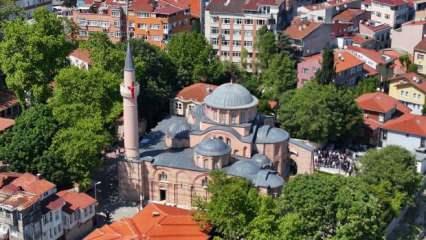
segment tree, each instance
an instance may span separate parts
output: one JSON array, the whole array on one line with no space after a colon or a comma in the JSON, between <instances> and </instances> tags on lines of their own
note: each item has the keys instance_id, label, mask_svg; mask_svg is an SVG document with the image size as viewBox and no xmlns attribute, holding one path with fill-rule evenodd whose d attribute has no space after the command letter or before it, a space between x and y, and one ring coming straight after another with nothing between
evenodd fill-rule
<instances>
[{"instance_id":1,"label":"tree","mask_svg":"<svg viewBox=\"0 0 426 240\"><path fill-rule=\"evenodd\" d=\"M277 50L275 34L271 31L268 30L266 26L264 26L258 30L256 34L256 37L255 48L257 52L257 58L259 62L259 66L261 70L266 69L268 68L269 64L269 62L274 54L277 53Z\"/></svg>"},{"instance_id":2,"label":"tree","mask_svg":"<svg viewBox=\"0 0 426 240\"><path fill-rule=\"evenodd\" d=\"M274 238L278 233L278 227L277 220L278 222L278 217L275 211L276 208L274 200L270 197L260 197L260 202L256 216L251 221L248 226L248 233L246 239L251 240L269 240Z\"/></svg>"},{"instance_id":3,"label":"tree","mask_svg":"<svg viewBox=\"0 0 426 240\"><path fill-rule=\"evenodd\" d=\"M286 55L291 59L294 61L297 61L296 51L294 47L291 44L291 42L288 36L283 32L284 33L279 34L278 37L277 43L278 53L280 53Z\"/></svg>"},{"instance_id":4,"label":"tree","mask_svg":"<svg viewBox=\"0 0 426 240\"><path fill-rule=\"evenodd\" d=\"M324 84L328 84L333 82L335 78L336 74L334 59L334 55L333 50L329 48L325 48L323 51L322 56L322 61L320 70L317 73L316 78L319 83Z\"/></svg>"},{"instance_id":5,"label":"tree","mask_svg":"<svg viewBox=\"0 0 426 240\"><path fill-rule=\"evenodd\" d=\"M56 175L56 170L48 171L41 171L39 164L45 151L49 148L53 138L59 128L58 124L47 105L36 105L25 111L17 118L15 126L10 130L0 136L0 158L8 163L12 171L24 172L41 173L48 179L56 179L52 176Z\"/></svg>"},{"instance_id":6,"label":"tree","mask_svg":"<svg viewBox=\"0 0 426 240\"><path fill-rule=\"evenodd\" d=\"M424 104L422 110L422 115L425 116L426 116L426 104Z\"/></svg>"},{"instance_id":7,"label":"tree","mask_svg":"<svg viewBox=\"0 0 426 240\"><path fill-rule=\"evenodd\" d=\"M19 7L15 2L16 1L8 0L0 0L0 25L5 21L10 20L15 17L19 17L22 12L22 8Z\"/></svg>"},{"instance_id":8,"label":"tree","mask_svg":"<svg viewBox=\"0 0 426 240\"><path fill-rule=\"evenodd\" d=\"M62 69L55 79L55 90L53 96L49 101L49 104L52 108L53 113L56 119L65 127L73 126L82 119L91 118L95 120L99 120L101 125L108 127L118 118L121 113L121 98L118 91L121 80L117 75L97 68L92 68L88 70L83 70L73 67Z\"/></svg>"},{"instance_id":9,"label":"tree","mask_svg":"<svg viewBox=\"0 0 426 240\"><path fill-rule=\"evenodd\" d=\"M381 239L384 223L380 221L380 206L376 198L367 191L367 188L363 182L351 177L347 177L318 174L312 175L304 175L298 176L288 183L284 189L283 193L277 203L281 218L279 227L280 235L286 239Z\"/></svg>"},{"instance_id":10,"label":"tree","mask_svg":"<svg viewBox=\"0 0 426 240\"><path fill-rule=\"evenodd\" d=\"M14 91L21 103L25 103L25 99L29 104L40 103L44 103L51 94L50 83L58 71L68 63L66 57L70 51L72 46L65 38L64 29L61 19L43 8L34 11L34 23L31 24L23 20L18 19L8 22L4 26L4 39L0 44L0 64L1 70L5 73L7 86Z\"/></svg>"},{"instance_id":11,"label":"tree","mask_svg":"<svg viewBox=\"0 0 426 240\"><path fill-rule=\"evenodd\" d=\"M354 100L354 96L349 90L336 88L334 85L321 85L313 81L306 84L303 88L295 90L283 95L280 101L280 105L278 119L282 127L288 131L293 137L298 138L308 139L312 141L323 143L330 142L342 142L349 141L357 132L362 123L362 118L361 113Z\"/></svg>"},{"instance_id":12,"label":"tree","mask_svg":"<svg viewBox=\"0 0 426 240\"><path fill-rule=\"evenodd\" d=\"M209 79L214 82L214 79L210 79L210 76L217 75L216 71L219 63L212 48L206 40L204 36L199 33L193 32L185 32L173 35L166 47L166 51L168 55L177 68L177 77L181 82L180 86L186 86L204 79Z\"/></svg>"},{"instance_id":13,"label":"tree","mask_svg":"<svg viewBox=\"0 0 426 240\"><path fill-rule=\"evenodd\" d=\"M389 146L379 150L374 149L367 152L360 161L359 177L364 181L371 186L372 192L380 199L384 206L385 216L385 221L389 221L392 217L396 216L404 205L413 202L415 193L418 189L420 181L420 177L416 170L416 159L409 151L397 146Z\"/></svg>"},{"instance_id":14,"label":"tree","mask_svg":"<svg viewBox=\"0 0 426 240\"><path fill-rule=\"evenodd\" d=\"M359 83L358 81L358 83L354 89L354 95L356 96L360 96L364 94L364 93L368 93L375 92L380 85L379 79L376 77L370 77L362 79Z\"/></svg>"},{"instance_id":15,"label":"tree","mask_svg":"<svg viewBox=\"0 0 426 240\"><path fill-rule=\"evenodd\" d=\"M206 216L209 222L214 225L217 232L225 239L240 239L249 233L249 223L256 217L259 203L259 197L255 188L253 188L249 182L242 178L230 177L226 176L224 172L215 171L210 174L211 179L208 186L208 191L211 197L209 201L200 203L199 206L197 216Z\"/></svg>"},{"instance_id":16,"label":"tree","mask_svg":"<svg viewBox=\"0 0 426 240\"><path fill-rule=\"evenodd\" d=\"M261 73L262 93L263 98L270 100L273 99L278 101L283 93L296 87L296 73L294 68L295 64L289 57L283 54L274 54L270 60L269 67L267 68Z\"/></svg>"},{"instance_id":17,"label":"tree","mask_svg":"<svg viewBox=\"0 0 426 240\"><path fill-rule=\"evenodd\" d=\"M91 175L96 168L101 164L101 152L111 141L111 136L100 123L103 122L99 119L87 118L88 119L83 119L71 127L61 129L55 136L49 149L49 154L66 166L67 172L73 182L78 182L84 188L89 186L91 181Z\"/></svg>"}]
</instances>

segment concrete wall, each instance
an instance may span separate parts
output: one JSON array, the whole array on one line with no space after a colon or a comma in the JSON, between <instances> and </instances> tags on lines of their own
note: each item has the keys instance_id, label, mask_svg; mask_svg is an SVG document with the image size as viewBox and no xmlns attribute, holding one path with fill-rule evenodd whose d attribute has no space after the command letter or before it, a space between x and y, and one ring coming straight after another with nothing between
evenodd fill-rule
<instances>
[{"instance_id":1,"label":"concrete wall","mask_svg":"<svg viewBox=\"0 0 426 240\"><path fill-rule=\"evenodd\" d=\"M400 29L392 30L391 33L391 38L392 40L391 47L394 48L406 51L408 54L412 54L414 50L414 48L423 38L425 33L426 33L424 29L424 25L420 24L407 24L402 26Z\"/></svg>"},{"instance_id":2,"label":"concrete wall","mask_svg":"<svg viewBox=\"0 0 426 240\"><path fill-rule=\"evenodd\" d=\"M316 30L308 36L303 40L303 51L302 55L305 56L309 56L314 54L319 53L327 46L331 44L332 45L334 45L334 40L331 35L332 29L332 25L330 24L323 24Z\"/></svg>"},{"instance_id":3,"label":"concrete wall","mask_svg":"<svg viewBox=\"0 0 426 240\"><path fill-rule=\"evenodd\" d=\"M382 139L383 147L385 147L391 145L395 145L400 146L410 151L414 152L416 148L420 147L421 138L418 136L411 135L407 134L397 133L398 132L387 131L387 139L383 139L383 136Z\"/></svg>"}]
</instances>

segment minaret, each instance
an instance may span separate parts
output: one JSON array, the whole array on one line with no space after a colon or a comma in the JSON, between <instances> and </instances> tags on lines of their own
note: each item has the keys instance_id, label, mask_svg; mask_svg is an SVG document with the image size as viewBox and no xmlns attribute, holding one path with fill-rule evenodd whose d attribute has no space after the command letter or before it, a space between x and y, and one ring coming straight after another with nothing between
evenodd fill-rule
<instances>
[{"instance_id":1,"label":"minaret","mask_svg":"<svg viewBox=\"0 0 426 240\"><path fill-rule=\"evenodd\" d=\"M131 50L129 40L127 43L127 48L124 71L124 79L120 86L120 92L123 99L123 110L124 140L124 144L125 156L127 160L139 160L139 134L138 119L137 98L139 94L139 84L135 80L135 71L133 63Z\"/></svg>"}]
</instances>

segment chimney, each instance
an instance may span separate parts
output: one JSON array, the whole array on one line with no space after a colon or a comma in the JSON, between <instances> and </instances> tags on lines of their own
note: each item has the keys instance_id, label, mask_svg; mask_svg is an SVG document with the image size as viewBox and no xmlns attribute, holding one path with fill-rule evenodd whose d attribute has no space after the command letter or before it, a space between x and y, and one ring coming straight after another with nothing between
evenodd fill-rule
<instances>
[{"instance_id":1,"label":"chimney","mask_svg":"<svg viewBox=\"0 0 426 240\"><path fill-rule=\"evenodd\" d=\"M157 217L160 216L160 212L156 211L153 211L152 214L153 217Z\"/></svg>"}]
</instances>

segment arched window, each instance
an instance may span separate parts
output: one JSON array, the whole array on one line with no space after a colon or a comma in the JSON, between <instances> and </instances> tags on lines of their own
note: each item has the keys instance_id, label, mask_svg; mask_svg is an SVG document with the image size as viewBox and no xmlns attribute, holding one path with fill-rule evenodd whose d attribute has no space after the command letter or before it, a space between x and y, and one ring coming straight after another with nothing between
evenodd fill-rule
<instances>
[{"instance_id":1,"label":"arched window","mask_svg":"<svg viewBox=\"0 0 426 240\"><path fill-rule=\"evenodd\" d=\"M208 185L208 178L206 177L202 179L201 184L203 187L207 187Z\"/></svg>"},{"instance_id":2,"label":"arched window","mask_svg":"<svg viewBox=\"0 0 426 240\"><path fill-rule=\"evenodd\" d=\"M206 157L203 161L203 168L208 168L208 160Z\"/></svg>"},{"instance_id":3,"label":"arched window","mask_svg":"<svg viewBox=\"0 0 426 240\"><path fill-rule=\"evenodd\" d=\"M231 140L228 138L226 138L226 145L227 143L230 147L231 144Z\"/></svg>"},{"instance_id":4,"label":"arched window","mask_svg":"<svg viewBox=\"0 0 426 240\"><path fill-rule=\"evenodd\" d=\"M161 174L159 174L159 180L162 181L167 181L167 174L165 172L161 172Z\"/></svg>"}]
</instances>

